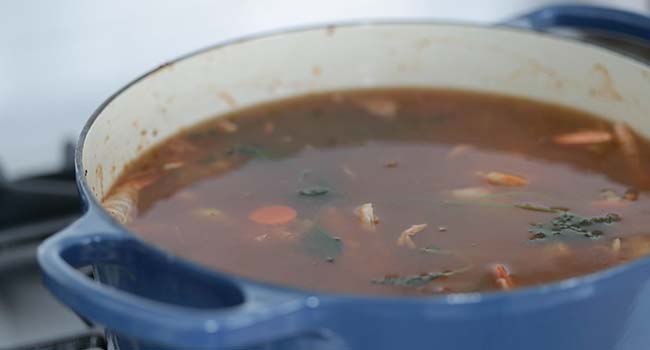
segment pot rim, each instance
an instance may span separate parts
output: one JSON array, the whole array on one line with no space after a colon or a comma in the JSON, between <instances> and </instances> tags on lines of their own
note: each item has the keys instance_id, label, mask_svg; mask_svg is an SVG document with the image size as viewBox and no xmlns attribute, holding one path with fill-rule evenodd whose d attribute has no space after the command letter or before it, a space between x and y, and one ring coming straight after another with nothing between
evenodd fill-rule
<instances>
[{"instance_id":1,"label":"pot rim","mask_svg":"<svg viewBox=\"0 0 650 350\"><path fill-rule=\"evenodd\" d=\"M267 30L225 40L190 52L170 60L144 73L126 84L114 92L97 107L86 122L75 146L75 179L79 188L85 215L92 212L111 226L130 238L138 241L149 249L164 252L166 251L144 240L124 225L118 222L105 210L100 201L91 191L86 179L86 172L83 167L83 155L86 138L96 120L110 104L131 87L164 69L185 60L207 52L250 41L315 30L330 30L338 28L425 25L431 26L466 27L498 31L513 32L536 38L544 38L592 48L621 58L633 64L650 67L650 63L643 61L637 57L605 48L594 43L582 41L578 38L561 36L550 33L540 32L507 24L481 24L458 21L445 21L426 19L388 19L377 18L369 19L319 23ZM593 284L637 269L650 269L650 255L625 263L591 273L533 286L527 286L508 291L463 292L419 297L405 296L383 296L349 293L336 293L311 290L258 280L206 267L172 253L175 258L186 262L195 268L209 272L215 272L242 282L276 291L285 291L289 293L303 295L316 295L322 299L335 299L339 302L371 301L409 303L426 303L453 306L480 304L487 302L506 302L509 309L519 311L544 307L536 303L529 303L535 298L547 298L544 304L556 304L582 298L592 293ZM548 300L550 294L554 299Z\"/></svg>"}]
</instances>

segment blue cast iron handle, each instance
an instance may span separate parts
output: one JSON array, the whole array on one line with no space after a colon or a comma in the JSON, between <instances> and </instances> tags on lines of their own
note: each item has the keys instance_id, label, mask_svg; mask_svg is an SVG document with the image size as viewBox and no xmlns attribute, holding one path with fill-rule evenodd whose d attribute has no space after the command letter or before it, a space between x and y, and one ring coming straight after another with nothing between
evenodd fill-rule
<instances>
[{"instance_id":1,"label":"blue cast iron handle","mask_svg":"<svg viewBox=\"0 0 650 350\"><path fill-rule=\"evenodd\" d=\"M176 347L197 349L207 347L211 349L244 347L314 331L313 312L319 303L316 297L292 293L250 283L236 283L177 259L147 247L117 227L113 227L93 214L92 210L65 230L48 239L39 247L38 258L47 287L66 304L89 319L127 335L162 344L170 344ZM217 293L220 288L236 286L242 292L243 302L235 306L215 308L190 307L151 299L102 284L89 278L76 268L95 264L108 263L115 259L116 250L139 244L142 248L141 254L159 254L155 263L170 264L167 268L175 269L206 288L213 288Z\"/></svg>"},{"instance_id":2,"label":"blue cast iron handle","mask_svg":"<svg viewBox=\"0 0 650 350\"><path fill-rule=\"evenodd\" d=\"M615 35L631 37L645 41L650 42L650 17L639 14L626 11L594 6L561 5L544 7L501 24L509 26L518 27L541 31L559 27L568 27L578 29L587 29L600 31Z\"/></svg>"}]
</instances>

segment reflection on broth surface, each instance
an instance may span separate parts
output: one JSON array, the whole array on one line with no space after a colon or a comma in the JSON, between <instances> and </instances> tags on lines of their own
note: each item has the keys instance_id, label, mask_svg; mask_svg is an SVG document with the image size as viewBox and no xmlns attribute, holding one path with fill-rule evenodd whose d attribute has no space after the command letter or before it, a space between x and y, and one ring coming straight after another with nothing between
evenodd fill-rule
<instances>
[{"instance_id":1,"label":"reflection on broth surface","mask_svg":"<svg viewBox=\"0 0 650 350\"><path fill-rule=\"evenodd\" d=\"M650 211L646 193L650 187L643 168L648 162L648 142L631 132L626 125L612 123L575 110L523 99L458 91L401 88L393 89L345 91L301 97L248 108L186 130L156 147L129 166L103 202L110 212L146 241L208 267L256 279L318 291L394 295L419 295L518 288L590 273L645 255L650 249L650 239L644 218Z\"/></svg>"}]
</instances>

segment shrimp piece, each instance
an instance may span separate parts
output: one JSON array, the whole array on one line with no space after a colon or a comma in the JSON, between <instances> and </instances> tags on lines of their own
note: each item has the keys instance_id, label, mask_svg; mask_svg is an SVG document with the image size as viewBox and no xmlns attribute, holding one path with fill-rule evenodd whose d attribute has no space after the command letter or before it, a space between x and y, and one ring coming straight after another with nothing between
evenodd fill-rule
<instances>
[{"instance_id":1,"label":"shrimp piece","mask_svg":"<svg viewBox=\"0 0 650 350\"><path fill-rule=\"evenodd\" d=\"M405 246L411 249L415 249L416 247L415 243L412 238L418 233L424 230L428 225L426 224L418 224L416 225L412 225L401 233L397 241L397 246Z\"/></svg>"},{"instance_id":2,"label":"shrimp piece","mask_svg":"<svg viewBox=\"0 0 650 350\"><path fill-rule=\"evenodd\" d=\"M500 288L504 290L508 290L514 287L514 284L511 277L509 272L505 266L501 264L496 264L494 267L494 272L496 279L496 283Z\"/></svg>"}]
</instances>

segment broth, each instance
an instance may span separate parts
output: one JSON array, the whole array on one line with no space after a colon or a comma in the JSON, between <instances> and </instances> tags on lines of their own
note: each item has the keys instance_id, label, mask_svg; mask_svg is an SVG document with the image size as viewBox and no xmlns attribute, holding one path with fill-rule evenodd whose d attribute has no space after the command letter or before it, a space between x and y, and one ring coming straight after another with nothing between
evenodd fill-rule
<instances>
[{"instance_id":1,"label":"broth","mask_svg":"<svg viewBox=\"0 0 650 350\"><path fill-rule=\"evenodd\" d=\"M237 275L315 291L388 295L423 295L508 289L540 284L598 271L650 253L650 236L645 236L650 203L645 195L650 186L641 167L648 163L648 142L621 125L576 110L524 99L462 91L400 88L344 91L303 96L256 106L216 118L175 135L130 164L104 200L104 207L144 240L204 266Z\"/></svg>"}]
</instances>

